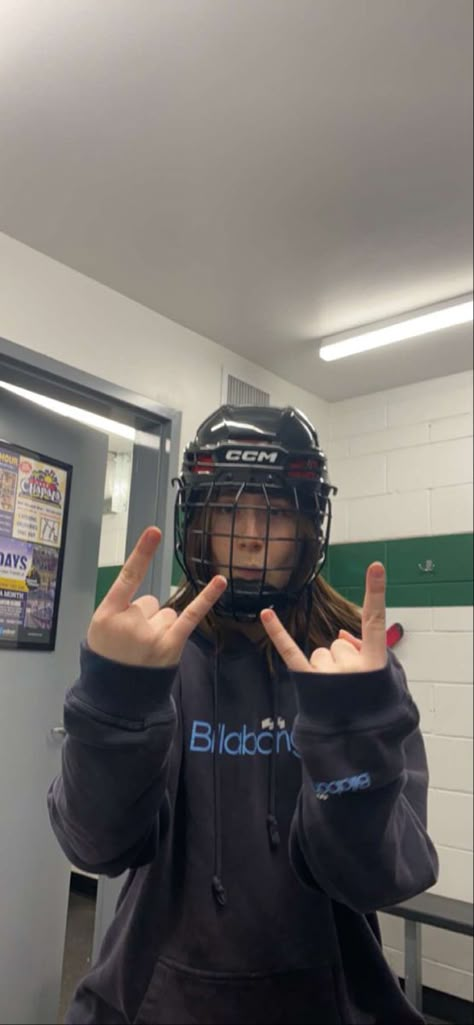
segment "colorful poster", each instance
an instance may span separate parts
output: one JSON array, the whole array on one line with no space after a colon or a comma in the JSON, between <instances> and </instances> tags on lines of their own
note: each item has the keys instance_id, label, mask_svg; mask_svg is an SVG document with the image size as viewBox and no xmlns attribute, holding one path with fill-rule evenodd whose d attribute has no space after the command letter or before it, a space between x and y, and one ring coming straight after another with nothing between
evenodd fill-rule
<instances>
[{"instance_id":1,"label":"colorful poster","mask_svg":"<svg viewBox=\"0 0 474 1025\"><path fill-rule=\"evenodd\" d=\"M0 440L0 647L54 649L55 640L70 484L72 467Z\"/></svg>"},{"instance_id":2,"label":"colorful poster","mask_svg":"<svg viewBox=\"0 0 474 1025\"><path fill-rule=\"evenodd\" d=\"M16 503L13 528L14 536L29 541L45 543L56 548L60 546L67 477L66 471L42 462L24 457L19 461Z\"/></svg>"},{"instance_id":3,"label":"colorful poster","mask_svg":"<svg viewBox=\"0 0 474 1025\"><path fill-rule=\"evenodd\" d=\"M12 531L15 507L18 473L19 456L0 447L0 535L5 534L10 535Z\"/></svg>"}]
</instances>

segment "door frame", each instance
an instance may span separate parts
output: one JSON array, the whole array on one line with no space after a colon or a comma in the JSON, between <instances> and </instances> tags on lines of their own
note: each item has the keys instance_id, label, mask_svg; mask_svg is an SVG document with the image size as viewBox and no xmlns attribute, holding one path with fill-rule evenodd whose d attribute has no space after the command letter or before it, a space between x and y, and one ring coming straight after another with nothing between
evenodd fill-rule
<instances>
[{"instance_id":1,"label":"door frame","mask_svg":"<svg viewBox=\"0 0 474 1025\"><path fill-rule=\"evenodd\" d=\"M164 541L144 584L143 590L151 591L162 600L168 599L173 567L174 499L170 482L179 472L181 413L141 394L42 354L0 336L0 380L78 406L88 411L130 426L141 432L160 436L160 450L135 443L134 451L132 485L140 496L141 516L137 514L137 505L130 509L127 536L127 555L136 539L139 526L157 522L162 529Z\"/></svg>"},{"instance_id":2,"label":"door frame","mask_svg":"<svg viewBox=\"0 0 474 1025\"><path fill-rule=\"evenodd\" d=\"M162 529L164 541L138 592L156 594L161 601L168 600L172 577L174 550L174 495L170 481L179 474L181 412L167 407L145 396L12 342L0 336L0 380L82 408L132 427L144 435L156 436L151 446L145 437L134 442L131 485L126 542L126 555L130 552L140 531L149 523L158 523ZM124 880L123 875L117 879L98 877L92 955L94 960L105 932L113 916L119 890Z\"/></svg>"}]
</instances>

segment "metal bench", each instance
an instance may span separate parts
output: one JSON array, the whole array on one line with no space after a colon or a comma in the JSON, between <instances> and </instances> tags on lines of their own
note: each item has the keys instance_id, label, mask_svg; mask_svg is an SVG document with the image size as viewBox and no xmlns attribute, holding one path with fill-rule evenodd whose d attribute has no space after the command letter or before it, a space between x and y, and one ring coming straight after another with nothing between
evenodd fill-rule
<instances>
[{"instance_id":1,"label":"metal bench","mask_svg":"<svg viewBox=\"0 0 474 1025\"><path fill-rule=\"evenodd\" d=\"M445 897L430 893L424 893L399 905L383 909L383 913L403 918L405 923L405 991L412 1004L421 1012L422 1008L422 971L421 926L426 925L473 937L474 933L473 907L470 903Z\"/></svg>"}]
</instances>

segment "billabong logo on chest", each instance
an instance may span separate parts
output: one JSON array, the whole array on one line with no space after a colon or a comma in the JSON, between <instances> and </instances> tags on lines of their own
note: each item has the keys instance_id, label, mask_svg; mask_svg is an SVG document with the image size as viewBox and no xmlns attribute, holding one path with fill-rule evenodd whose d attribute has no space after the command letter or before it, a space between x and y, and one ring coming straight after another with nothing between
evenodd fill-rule
<instances>
[{"instance_id":1,"label":"billabong logo on chest","mask_svg":"<svg viewBox=\"0 0 474 1025\"><path fill-rule=\"evenodd\" d=\"M189 746L189 750L195 753L213 753L216 749L218 754L226 754L232 756L252 756L260 755L267 756L271 754L274 747L277 754L284 753L290 753L299 758L300 756L295 747L292 731L287 729L285 721L282 717L278 717L276 731L273 718L269 717L261 721L262 728L258 731L253 730L245 723L239 730L229 730L226 723L219 723L215 731L211 723L203 720L194 720L192 724Z\"/></svg>"}]
</instances>

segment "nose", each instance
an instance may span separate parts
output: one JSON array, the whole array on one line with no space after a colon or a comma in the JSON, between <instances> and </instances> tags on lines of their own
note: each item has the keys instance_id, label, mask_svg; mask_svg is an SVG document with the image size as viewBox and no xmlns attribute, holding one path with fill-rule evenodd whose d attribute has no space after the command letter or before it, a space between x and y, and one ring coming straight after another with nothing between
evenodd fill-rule
<instances>
[{"instance_id":1,"label":"nose","mask_svg":"<svg viewBox=\"0 0 474 1025\"><path fill-rule=\"evenodd\" d=\"M264 511L247 507L238 510L236 520L236 533L239 535L238 540L239 545L245 547L250 546L257 549L263 547L265 539L265 523L266 519Z\"/></svg>"}]
</instances>

